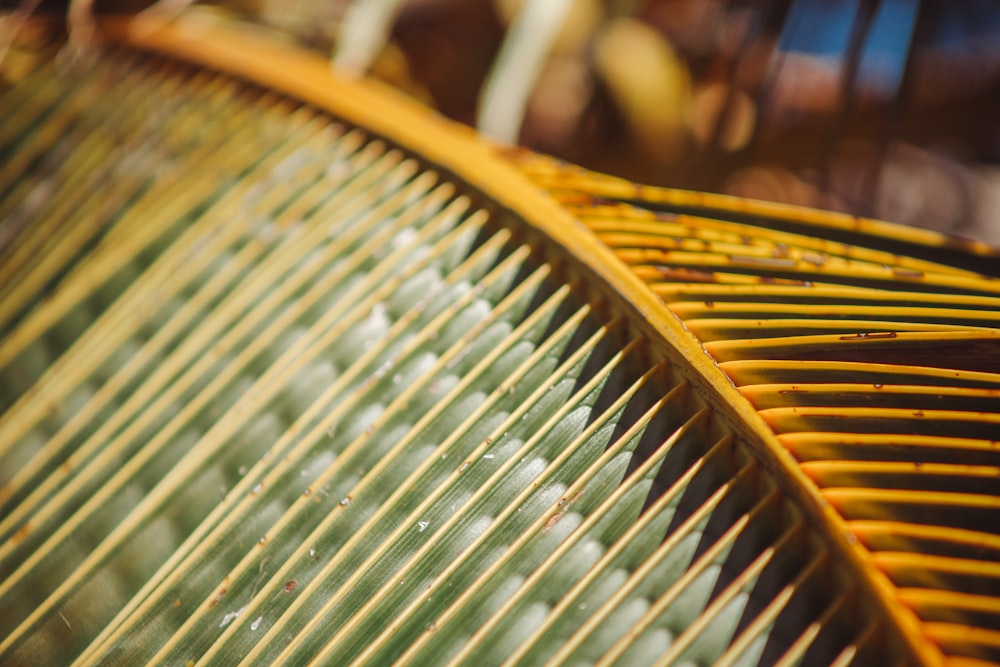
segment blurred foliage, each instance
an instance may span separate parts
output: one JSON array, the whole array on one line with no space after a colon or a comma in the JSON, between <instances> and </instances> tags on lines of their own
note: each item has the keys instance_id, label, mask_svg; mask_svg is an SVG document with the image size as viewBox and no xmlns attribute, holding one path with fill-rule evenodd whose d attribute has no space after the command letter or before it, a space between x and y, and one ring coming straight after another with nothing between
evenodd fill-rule
<instances>
[{"instance_id":1,"label":"blurred foliage","mask_svg":"<svg viewBox=\"0 0 1000 667\"><path fill-rule=\"evenodd\" d=\"M309 47L334 54L345 35L355 37L359 14L386 13L382 35L358 37L374 55L353 65L387 81L459 121L473 125L483 116L484 83L497 73L500 49L543 52L536 70L524 69L527 97L521 105L503 88L488 103L501 101L521 116L507 123L520 128L514 137L498 137L599 170L647 183L733 194L845 211L1000 242L1000 76L1000 5L984 0L952 3L941 0L755 0L567 0L553 40L543 42L547 28L535 19L518 32L510 29L532 0L217 0L216 4L187 7L184 11L220 12L271 27ZM136 0L97 2L99 11L137 11L149 3ZM157 5L178 11L189 3L165 0ZM66 3L46 2L41 6L55 10Z\"/></svg>"}]
</instances>

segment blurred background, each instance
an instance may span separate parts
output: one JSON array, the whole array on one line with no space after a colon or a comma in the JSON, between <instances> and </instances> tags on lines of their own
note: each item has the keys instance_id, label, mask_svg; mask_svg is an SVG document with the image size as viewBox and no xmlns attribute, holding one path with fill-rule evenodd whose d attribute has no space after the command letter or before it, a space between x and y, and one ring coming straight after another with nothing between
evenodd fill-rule
<instances>
[{"instance_id":1,"label":"blurred background","mask_svg":"<svg viewBox=\"0 0 1000 667\"><path fill-rule=\"evenodd\" d=\"M212 4L165 0L153 9L168 14L184 11L240 18L330 55L342 71L379 77L423 102L501 142L514 143L631 180L820 207L915 225L1000 244L1000 2L989 0L505 0L220 0ZM6 2L6 10L66 11L67 2ZM121 0L96 3L96 12L139 11L151 3Z\"/></svg>"}]
</instances>

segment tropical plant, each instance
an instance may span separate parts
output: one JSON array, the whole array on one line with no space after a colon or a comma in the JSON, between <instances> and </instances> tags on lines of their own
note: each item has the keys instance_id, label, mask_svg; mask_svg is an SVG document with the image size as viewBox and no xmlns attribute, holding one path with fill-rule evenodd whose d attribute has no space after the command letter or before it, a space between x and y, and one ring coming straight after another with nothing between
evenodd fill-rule
<instances>
[{"instance_id":1,"label":"tropical plant","mask_svg":"<svg viewBox=\"0 0 1000 667\"><path fill-rule=\"evenodd\" d=\"M371 81L344 80L316 56L190 14L173 25L147 19L102 24L106 50L73 60L45 24L29 24L12 59L0 107L0 212L7 231L0 264L0 503L0 662L7 664L266 663L773 664L968 664L1000 660L999 419L998 254L979 244L849 216L632 184L519 150L499 148Z\"/></svg>"}]
</instances>

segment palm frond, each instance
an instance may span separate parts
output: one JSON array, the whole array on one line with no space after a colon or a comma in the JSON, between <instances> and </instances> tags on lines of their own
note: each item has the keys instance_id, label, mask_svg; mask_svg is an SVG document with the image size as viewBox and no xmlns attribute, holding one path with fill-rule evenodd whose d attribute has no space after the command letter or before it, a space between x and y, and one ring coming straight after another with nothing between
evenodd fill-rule
<instances>
[{"instance_id":1,"label":"palm frond","mask_svg":"<svg viewBox=\"0 0 1000 667\"><path fill-rule=\"evenodd\" d=\"M41 664L209 661L364 663L884 664L996 659L997 409L996 256L990 249L877 222L630 184L530 154L498 149L370 82L341 80L322 59L222 26L189 21L166 27L147 18L103 26L114 47L95 58L58 66L56 41L37 42L38 62L0 101L0 215L25 220L2 250L0 306L0 504L0 662Z\"/></svg>"},{"instance_id":2,"label":"palm frond","mask_svg":"<svg viewBox=\"0 0 1000 667\"><path fill-rule=\"evenodd\" d=\"M1000 306L997 253L985 245L852 217L680 191L643 187L558 164L537 155L511 154L528 174L558 197L630 266L684 323L752 405L853 532L872 567L887 577L901 606L911 608L934 636L948 636L947 650L970 658L998 660L994 635L1000 621L995 604L996 529L1000 515L1000 460L997 445L1000 440L1000 335L995 314Z\"/></svg>"}]
</instances>

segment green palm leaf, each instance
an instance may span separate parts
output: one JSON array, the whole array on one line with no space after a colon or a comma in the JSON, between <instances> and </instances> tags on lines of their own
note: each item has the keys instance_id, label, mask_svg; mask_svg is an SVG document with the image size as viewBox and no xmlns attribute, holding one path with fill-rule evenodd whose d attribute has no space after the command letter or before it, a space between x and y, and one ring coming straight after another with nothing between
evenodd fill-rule
<instances>
[{"instance_id":1,"label":"green palm leaf","mask_svg":"<svg viewBox=\"0 0 1000 667\"><path fill-rule=\"evenodd\" d=\"M1 208L13 239L1 249L0 586L0 661L6 664L231 662L603 664L881 664L996 655L992 555L995 505L995 282L980 275L996 257L980 246L935 252L941 242L877 223L837 226L842 221L632 186L529 155L501 153L369 83L339 81L315 58L225 29L182 20L181 25L143 33L141 48L124 45L63 67L45 36L27 50L37 63L0 101ZM902 432L921 457L889 456ZM109 34L127 42L124 25L108 23ZM937 349L939 364L920 363Z\"/></svg>"}]
</instances>

